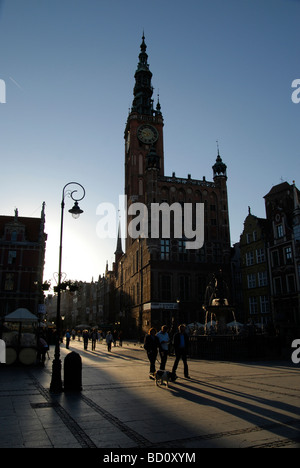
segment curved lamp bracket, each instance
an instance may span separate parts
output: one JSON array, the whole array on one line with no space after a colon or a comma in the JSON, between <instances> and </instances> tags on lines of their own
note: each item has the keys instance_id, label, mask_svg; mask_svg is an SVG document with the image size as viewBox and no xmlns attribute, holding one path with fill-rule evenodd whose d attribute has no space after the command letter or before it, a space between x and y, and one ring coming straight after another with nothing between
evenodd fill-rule
<instances>
[{"instance_id":1,"label":"curved lamp bracket","mask_svg":"<svg viewBox=\"0 0 300 468\"><path fill-rule=\"evenodd\" d=\"M62 194L62 200L63 202L66 195L71 197L75 202L78 202L82 200L85 196L85 191L84 187L80 184L76 182L70 182L64 186ZM73 195L79 191L77 189L73 190L68 190L65 194L65 189L70 185L76 185L80 187L82 191L82 196L78 198L76 197Z\"/></svg>"}]
</instances>

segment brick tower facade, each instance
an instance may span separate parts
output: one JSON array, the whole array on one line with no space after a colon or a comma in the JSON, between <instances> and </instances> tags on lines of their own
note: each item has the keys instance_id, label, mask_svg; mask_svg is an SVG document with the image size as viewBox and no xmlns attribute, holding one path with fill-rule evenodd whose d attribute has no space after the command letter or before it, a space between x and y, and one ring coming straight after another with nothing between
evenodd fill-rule
<instances>
[{"instance_id":1,"label":"brick tower facade","mask_svg":"<svg viewBox=\"0 0 300 468\"><path fill-rule=\"evenodd\" d=\"M218 152L213 168L213 181L193 179L189 173L186 178L176 177L174 172L171 176L164 175L164 156L163 133L164 123L159 100L154 110L152 95L153 91L151 82L152 74L149 68L145 39L143 35L135 78L134 95L132 106L125 128L125 193L127 201L126 244L126 253L116 259L115 267L117 296L117 308L128 329L136 329L141 333L146 332L150 326L160 327L164 322L170 326L179 321L189 322L193 320L200 321L204 320L202 307L206 288L214 272L222 270L225 278L230 278L230 246L229 217L227 191L227 168ZM185 214L184 207L188 205L192 208L191 229L195 229L198 222L196 206L201 204L204 211L204 242L201 248L187 248L188 239L183 228L181 237L176 234L174 205L182 212L181 225L185 225ZM159 224L159 236L153 236L153 204L170 207L170 236L164 235ZM145 236L139 222L135 224L141 235L130 236L130 229L137 214L137 203L145 207L144 219L147 231ZM163 222L164 211L158 215Z\"/></svg>"}]
</instances>

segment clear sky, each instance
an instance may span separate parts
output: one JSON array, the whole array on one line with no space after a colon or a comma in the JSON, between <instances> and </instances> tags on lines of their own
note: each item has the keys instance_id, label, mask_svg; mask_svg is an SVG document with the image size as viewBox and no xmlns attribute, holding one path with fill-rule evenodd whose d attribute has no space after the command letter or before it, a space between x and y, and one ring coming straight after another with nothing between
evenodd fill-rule
<instances>
[{"instance_id":1,"label":"clear sky","mask_svg":"<svg viewBox=\"0 0 300 468\"><path fill-rule=\"evenodd\" d=\"M50 279L58 269L58 253L61 193L65 183L76 181L85 187L86 195L80 204L85 213L76 221L66 211L72 207L71 200L66 199L62 268L69 279L89 281L105 271L106 260L112 266L116 244L116 239L100 239L96 233L98 205L105 202L118 206L119 197L124 191L124 128L133 97L134 78L143 30L145 34L155 100L158 91L164 119L165 174L202 179L213 180L212 167L217 155L216 139L219 143L221 158L227 164L231 243L238 242L249 205L253 214L265 218L264 196L273 186L285 181L300 186L300 105L292 102L292 81L300 78L300 0L112 0L0 0L0 78L6 85L6 102L0 104L0 142L1 154L0 189L0 215L12 215L17 207L20 216L39 217L43 200L46 204L46 230L48 237L44 279Z\"/></svg>"}]
</instances>

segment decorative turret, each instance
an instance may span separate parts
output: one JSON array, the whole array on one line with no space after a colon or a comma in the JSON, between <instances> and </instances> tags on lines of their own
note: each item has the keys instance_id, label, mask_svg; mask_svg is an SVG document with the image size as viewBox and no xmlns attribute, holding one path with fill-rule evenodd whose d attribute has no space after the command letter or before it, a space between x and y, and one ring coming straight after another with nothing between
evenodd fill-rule
<instances>
[{"instance_id":1,"label":"decorative turret","mask_svg":"<svg viewBox=\"0 0 300 468\"><path fill-rule=\"evenodd\" d=\"M162 115L161 111L161 107L159 99L159 95L158 97L155 113L157 115Z\"/></svg>"},{"instance_id":2,"label":"decorative turret","mask_svg":"<svg viewBox=\"0 0 300 468\"><path fill-rule=\"evenodd\" d=\"M227 172L226 174L227 167L225 163L222 160L219 153L219 147L218 149L218 153L217 157L216 162L212 167L213 171L213 177L225 177L227 181Z\"/></svg>"}]
</instances>

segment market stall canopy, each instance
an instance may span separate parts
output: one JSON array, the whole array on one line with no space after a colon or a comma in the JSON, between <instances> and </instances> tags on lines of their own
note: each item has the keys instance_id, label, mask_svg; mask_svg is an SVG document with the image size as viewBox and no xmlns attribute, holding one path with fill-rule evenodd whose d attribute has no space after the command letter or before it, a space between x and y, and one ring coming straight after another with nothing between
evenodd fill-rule
<instances>
[{"instance_id":1,"label":"market stall canopy","mask_svg":"<svg viewBox=\"0 0 300 468\"><path fill-rule=\"evenodd\" d=\"M217 322L213 320L211 320L207 322L206 326L209 328L212 326L215 326Z\"/></svg>"},{"instance_id":2,"label":"market stall canopy","mask_svg":"<svg viewBox=\"0 0 300 468\"><path fill-rule=\"evenodd\" d=\"M187 327L192 328L204 328L205 326L205 325L199 322L193 322L189 324L188 323Z\"/></svg>"},{"instance_id":3,"label":"market stall canopy","mask_svg":"<svg viewBox=\"0 0 300 468\"><path fill-rule=\"evenodd\" d=\"M4 317L4 321L19 322L34 322L38 321L38 320L37 316L31 313L28 309L22 308L18 308L13 312L9 314Z\"/></svg>"},{"instance_id":4,"label":"market stall canopy","mask_svg":"<svg viewBox=\"0 0 300 468\"><path fill-rule=\"evenodd\" d=\"M235 321L231 321L233 322L227 323L227 327L238 327L240 328L244 326L242 323Z\"/></svg>"}]
</instances>

